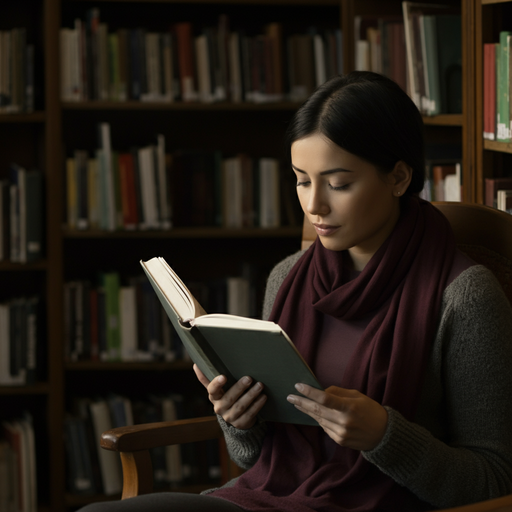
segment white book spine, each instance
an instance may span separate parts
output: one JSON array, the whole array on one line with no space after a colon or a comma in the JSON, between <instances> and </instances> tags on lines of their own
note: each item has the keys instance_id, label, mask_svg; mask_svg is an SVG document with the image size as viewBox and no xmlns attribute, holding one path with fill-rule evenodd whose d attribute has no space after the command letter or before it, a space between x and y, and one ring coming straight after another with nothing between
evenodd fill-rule
<instances>
[{"instance_id":1,"label":"white book spine","mask_svg":"<svg viewBox=\"0 0 512 512\"><path fill-rule=\"evenodd\" d=\"M153 156L154 148L152 145L144 148L139 149L139 167L141 179L142 201L145 223L144 227L150 229L159 228L159 224L157 206L157 198L154 167L154 160Z\"/></svg>"},{"instance_id":2,"label":"white book spine","mask_svg":"<svg viewBox=\"0 0 512 512\"><path fill-rule=\"evenodd\" d=\"M136 292L135 287L120 287L120 294L121 340L121 359L124 361L131 361L136 360L137 344L137 331Z\"/></svg>"},{"instance_id":3,"label":"white book spine","mask_svg":"<svg viewBox=\"0 0 512 512\"><path fill-rule=\"evenodd\" d=\"M116 229L116 218L115 195L113 172L111 142L110 125L107 123L101 123L100 126L103 166L105 182L105 187L107 215L107 229L113 231Z\"/></svg>"}]
</instances>

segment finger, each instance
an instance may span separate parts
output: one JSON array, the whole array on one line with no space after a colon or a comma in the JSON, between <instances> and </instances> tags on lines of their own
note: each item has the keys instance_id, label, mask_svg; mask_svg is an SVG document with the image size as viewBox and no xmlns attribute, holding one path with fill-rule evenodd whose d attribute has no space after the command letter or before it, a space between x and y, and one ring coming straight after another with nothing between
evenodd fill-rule
<instances>
[{"instance_id":1,"label":"finger","mask_svg":"<svg viewBox=\"0 0 512 512\"><path fill-rule=\"evenodd\" d=\"M295 387L300 393L312 401L332 409L344 410L345 406L346 394L342 388L331 387L334 388L329 392L317 389L308 385L298 383ZM340 395L335 395L332 391L341 390ZM290 396L296 396L297 400L301 397L294 395Z\"/></svg>"},{"instance_id":2,"label":"finger","mask_svg":"<svg viewBox=\"0 0 512 512\"><path fill-rule=\"evenodd\" d=\"M231 421L241 416L250 405L263 390L263 386L261 383L257 383L253 386L251 386L253 380L249 378L242 378L233 386L227 391L219 402L215 404L215 412L222 415L229 414Z\"/></svg>"},{"instance_id":3,"label":"finger","mask_svg":"<svg viewBox=\"0 0 512 512\"><path fill-rule=\"evenodd\" d=\"M323 392L319 401L312 400L308 398L295 395L288 395L287 400L295 406L295 407L309 415L318 421L319 418L327 421L339 421L340 414L343 414L344 406L342 402L343 399L338 398L334 399L335 398Z\"/></svg>"},{"instance_id":4,"label":"finger","mask_svg":"<svg viewBox=\"0 0 512 512\"><path fill-rule=\"evenodd\" d=\"M229 423L235 427L241 429L245 429L249 428L254 425L257 416L261 409L267 401L267 396L261 393L250 405L242 414L235 419L224 419Z\"/></svg>"},{"instance_id":5,"label":"finger","mask_svg":"<svg viewBox=\"0 0 512 512\"><path fill-rule=\"evenodd\" d=\"M209 396L210 401L214 401L219 400L224 396L225 392L223 387L227 381L226 376L220 375L216 377L208 384L207 389Z\"/></svg>"},{"instance_id":6,"label":"finger","mask_svg":"<svg viewBox=\"0 0 512 512\"><path fill-rule=\"evenodd\" d=\"M193 366L194 373L195 371L196 376L201 383L202 384L207 388L210 382L204 374L195 363Z\"/></svg>"}]
</instances>

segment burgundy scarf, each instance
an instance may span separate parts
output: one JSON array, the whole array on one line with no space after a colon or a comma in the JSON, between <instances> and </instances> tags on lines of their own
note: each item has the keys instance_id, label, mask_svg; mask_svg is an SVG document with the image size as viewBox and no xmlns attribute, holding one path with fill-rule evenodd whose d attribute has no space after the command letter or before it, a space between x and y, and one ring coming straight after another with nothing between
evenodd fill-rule
<instances>
[{"instance_id":1,"label":"burgundy scarf","mask_svg":"<svg viewBox=\"0 0 512 512\"><path fill-rule=\"evenodd\" d=\"M339 319L354 320L375 313L358 343L341 380L342 387L358 390L380 403L394 408L410 420L414 418L432 343L436 332L442 297L454 258L456 246L449 223L439 211L429 203L416 198L409 198L402 205L402 213L394 230L356 279L346 282L343 253L325 250L318 239L292 269L279 290L270 318L286 331L308 363L313 367L318 334L322 332L322 318L327 314ZM233 488L216 491L213 495L227 499L251 511L305 512L318 511L342 512L419 511L431 508L364 459L358 451L341 447L332 442L332 450L326 450L326 435L320 427L271 424L258 463L240 478Z\"/></svg>"}]
</instances>

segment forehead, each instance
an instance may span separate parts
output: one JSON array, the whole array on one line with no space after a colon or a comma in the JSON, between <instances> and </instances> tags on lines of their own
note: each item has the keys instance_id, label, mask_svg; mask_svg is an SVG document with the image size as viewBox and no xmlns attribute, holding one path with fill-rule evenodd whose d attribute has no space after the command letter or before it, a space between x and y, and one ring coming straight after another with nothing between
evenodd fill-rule
<instances>
[{"instance_id":1,"label":"forehead","mask_svg":"<svg viewBox=\"0 0 512 512\"><path fill-rule=\"evenodd\" d=\"M307 172L320 172L335 168L340 168L352 171L376 170L375 166L367 161L345 150L334 143L321 134L314 134L298 140L292 144L291 149L292 166L297 169Z\"/></svg>"}]
</instances>

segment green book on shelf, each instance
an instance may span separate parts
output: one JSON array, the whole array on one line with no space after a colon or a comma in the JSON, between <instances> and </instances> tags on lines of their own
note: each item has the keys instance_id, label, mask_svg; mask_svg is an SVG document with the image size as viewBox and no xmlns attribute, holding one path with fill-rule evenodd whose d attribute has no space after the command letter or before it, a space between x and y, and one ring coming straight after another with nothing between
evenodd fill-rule
<instances>
[{"instance_id":1,"label":"green book on shelf","mask_svg":"<svg viewBox=\"0 0 512 512\"><path fill-rule=\"evenodd\" d=\"M251 376L254 382L262 382L267 400L260 413L264 420L309 425L319 425L312 418L296 409L286 398L290 394L297 394L294 385L298 382L322 389L316 378L285 332L273 322L224 314L207 314L180 279L163 258L153 258L146 262L140 262L150 282L167 314L193 361L210 381L222 373L228 379L225 390L244 376Z\"/></svg>"},{"instance_id":2,"label":"green book on shelf","mask_svg":"<svg viewBox=\"0 0 512 512\"><path fill-rule=\"evenodd\" d=\"M500 36L499 79L497 83L497 114L498 118L497 123L497 140L503 142L510 142L510 121L509 98L509 65L510 43L510 38L512 32L506 31L501 31Z\"/></svg>"},{"instance_id":3,"label":"green book on shelf","mask_svg":"<svg viewBox=\"0 0 512 512\"><path fill-rule=\"evenodd\" d=\"M105 312L106 346L106 352L107 360L112 361L121 361L121 346L120 313L119 302L120 288L119 275L114 272L101 274L102 285L105 295Z\"/></svg>"}]
</instances>

